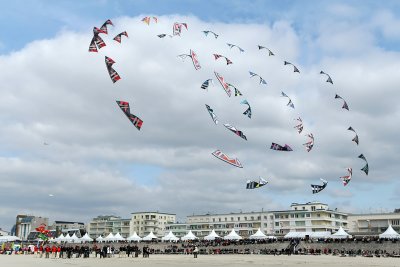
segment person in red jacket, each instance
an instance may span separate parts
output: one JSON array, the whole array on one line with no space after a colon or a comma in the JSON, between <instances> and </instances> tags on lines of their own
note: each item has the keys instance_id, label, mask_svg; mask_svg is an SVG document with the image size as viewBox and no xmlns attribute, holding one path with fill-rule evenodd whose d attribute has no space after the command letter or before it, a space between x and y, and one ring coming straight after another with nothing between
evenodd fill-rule
<instances>
[{"instance_id":1,"label":"person in red jacket","mask_svg":"<svg viewBox=\"0 0 400 267\"><path fill-rule=\"evenodd\" d=\"M61 256L61 246L57 247L57 251L60 258Z\"/></svg>"},{"instance_id":2,"label":"person in red jacket","mask_svg":"<svg viewBox=\"0 0 400 267\"><path fill-rule=\"evenodd\" d=\"M52 255L55 259L57 255L57 248L54 244L51 249Z\"/></svg>"}]
</instances>

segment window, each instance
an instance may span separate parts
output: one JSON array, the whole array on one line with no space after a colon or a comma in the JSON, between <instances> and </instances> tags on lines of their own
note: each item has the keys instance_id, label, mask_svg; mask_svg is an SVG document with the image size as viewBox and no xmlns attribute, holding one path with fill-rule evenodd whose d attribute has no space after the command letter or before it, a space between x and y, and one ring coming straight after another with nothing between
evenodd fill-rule
<instances>
[{"instance_id":1,"label":"window","mask_svg":"<svg viewBox=\"0 0 400 267\"><path fill-rule=\"evenodd\" d=\"M305 210L305 207L303 205L302 210Z\"/></svg>"},{"instance_id":2,"label":"window","mask_svg":"<svg viewBox=\"0 0 400 267\"><path fill-rule=\"evenodd\" d=\"M264 219L267 220L269 218L266 216L264 216Z\"/></svg>"},{"instance_id":3,"label":"window","mask_svg":"<svg viewBox=\"0 0 400 267\"><path fill-rule=\"evenodd\" d=\"M279 222L275 222L275 226L278 227L279 227Z\"/></svg>"},{"instance_id":4,"label":"window","mask_svg":"<svg viewBox=\"0 0 400 267\"><path fill-rule=\"evenodd\" d=\"M293 214L292 213L290 217L293 218L296 216Z\"/></svg>"},{"instance_id":5,"label":"window","mask_svg":"<svg viewBox=\"0 0 400 267\"><path fill-rule=\"evenodd\" d=\"M227 221L227 218L225 216L225 221Z\"/></svg>"},{"instance_id":6,"label":"window","mask_svg":"<svg viewBox=\"0 0 400 267\"><path fill-rule=\"evenodd\" d=\"M275 215L275 219L279 219L280 218L279 215Z\"/></svg>"},{"instance_id":7,"label":"window","mask_svg":"<svg viewBox=\"0 0 400 267\"><path fill-rule=\"evenodd\" d=\"M237 217L237 220L240 221L240 217Z\"/></svg>"},{"instance_id":8,"label":"window","mask_svg":"<svg viewBox=\"0 0 400 267\"><path fill-rule=\"evenodd\" d=\"M400 220L392 220L391 223L393 225L400 225Z\"/></svg>"},{"instance_id":9,"label":"window","mask_svg":"<svg viewBox=\"0 0 400 267\"><path fill-rule=\"evenodd\" d=\"M310 216L311 218L311 214L310 213L306 213L305 217L309 218Z\"/></svg>"},{"instance_id":10,"label":"window","mask_svg":"<svg viewBox=\"0 0 400 267\"><path fill-rule=\"evenodd\" d=\"M288 219L289 217L289 215L285 215L285 218Z\"/></svg>"},{"instance_id":11,"label":"window","mask_svg":"<svg viewBox=\"0 0 400 267\"><path fill-rule=\"evenodd\" d=\"M254 218L255 217L251 216L251 220L254 220Z\"/></svg>"},{"instance_id":12,"label":"window","mask_svg":"<svg viewBox=\"0 0 400 267\"><path fill-rule=\"evenodd\" d=\"M297 207L295 207L295 210L297 210Z\"/></svg>"},{"instance_id":13,"label":"window","mask_svg":"<svg viewBox=\"0 0 400 267\"><path fill-rule=\"evenodd\" d=\"M221 218L218 218L218 221L221 222Z\"/></svg>"},{"instance_id":14,"label":"window","mask_svg":"<svg viewBox=\"0 0 400 267\"><path fill-rule=\"evenodd\" d=\"M247 221L247 217L244 217L244 220Z\"/></svg>"},{"instance_id":15,"label":"window","mask_svg":"<svg viewBox=\"0 0 400 267\"><path fill-rule=\"evenodd\" d=\"M234 221L234 219L235 218L231 217L231 221Z\"/></svg>"},{"instance_id":16,"label":"window","mask_svg":"<svg viewBox=\"0 0 400 267\"><path fill-rule=\"evenodd\" d=\"M314 211L315 211L315 206L311 206L311 210Z\"/></svg>"}]
</instances>

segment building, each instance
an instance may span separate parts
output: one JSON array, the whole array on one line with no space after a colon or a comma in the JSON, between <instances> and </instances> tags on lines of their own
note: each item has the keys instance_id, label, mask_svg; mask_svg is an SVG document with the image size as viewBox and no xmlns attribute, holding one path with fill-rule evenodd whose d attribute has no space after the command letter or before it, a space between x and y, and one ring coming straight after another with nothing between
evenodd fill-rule
<instances>
[{"instance_id":1,"label":"building","mask_svg":"<svg viewBox=\"0 0 400 267\"><path fill-rule=\"evenodd\" d=\"M396 209L395 212L389 213L381 213L359 214L349 214L348 218L349 228L349 233L355 233L369 235L377 235L383 233L387 229L390 224L395 231L400 232L400 211L396 212Z\"/></svg>"},{"instance_id":2,"label":"building","mask_svg":"<svg viewBox=\"0 0 400 267\"><path fill-rule=\"evenodd\" d=\"M122 237L126 238L130 236L130 225L131 219L123 219L118 216L111 216L105 215L107 216L99 216L93 219L89 222L87 231L89 236L92 238L96 238L100 236L105 237L110 233L116 234L119 233Z\"/></svg>"},{"instance_id":3,"label":"building","mask_svg":"<svg viewBox=\"0 0 400 267\"><path fill-rule=\"evenodd\" d=\"M167 213L153 212L133 212L132 215L130 229L130 233L136 232L140 236L142 237L147 235L151 232L159 237L163 237L166 227L166 225L171 224L176 222L176 214Z\"/></svg>"},{"instance_id":4,"label":"building","mask_svg":"<svg viewBox=\"0 0 400 267\"><path fill-rule=\"evenodd\" d=\"M186 233L190 230L198 237L202 238L209 234L214 229L216 233L222 237L226 235L234 229L240 236L246 238L255 233L260 228L266 235L284 235L291 231L302 232L312 232L325 231L336 232L341 225L344 229L348 231L347 214L336 210L330 210L327 205L320 202L309 202L304 204L292 203L289 210L277 211L244 212L236 213L195 215L188 216L185 224L168 224L166 228L165 232L172 231L175 235L181 237L186 224Z\"/></svg>"},{"instance_id":5,"label":"building","mask_svg":"<svg viewBox=\"0 0 400 267\"><path fill-rule=\"evenodd\" d=\"M176 222L178 223L166 224L165 227L165 234L169 233L169 231L173 231L171 232L178 238L180 238L184 236L188 233L187 226L187 224L186 223L182 223Z\"/></svg>"},{"instance_id":6,"label":"building","mask_svg":"<svg viewBox=\"0 0 400 267\"><path fill-rule=\"evenodd\" d=\"M74 233L78 237L82 237L86 232L86 228L84 223L82 222L62 221L54 221L54 222L50 227L49 225L49 229L54 230L55 230L55 234L57 238L61 234L66 235L64 234L69 234L71 237Z\"/></svg>"},{"instance_id":7,"label":"building","mask_svg":"<svg viewBox=\"0 0 400 267\"><path fill-rule=\"evenodd\" d=\"M29 215L17 215L16 220L16 233L15 235L22 240L27 240L28 236L31 231L35 231L35 228L39 227L41 224L45 224L47 229L48 222L48 218L40 217Z\"/></svg>"}]
</instances>

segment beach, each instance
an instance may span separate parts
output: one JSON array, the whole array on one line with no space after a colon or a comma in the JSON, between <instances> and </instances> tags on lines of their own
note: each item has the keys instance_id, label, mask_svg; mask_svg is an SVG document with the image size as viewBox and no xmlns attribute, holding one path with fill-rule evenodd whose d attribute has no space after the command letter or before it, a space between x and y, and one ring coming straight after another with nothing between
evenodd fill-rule
<instances>
[{"instance_id":1,"label":"beach","mask_svg":"<svg viewBox=\"0 0 400 267\"><path fill-rule=\"evenodd\" d=\"M345 257L326 255L320 255L316 256L310 255L294 255L290 256L284 255L277 256L269 255L201 255L195 260L192 255L152 255L148 258L122 258L116 257L103 259L91 257L92 258L52 259L41 258L36 255L0 255L0 266L9 267L39 266L42 267L67 266L69 265L79 267L101 267L116 266L120 267L131 266L141 266L156 267L161 266L165 267L182 266L182 267L191 266L203 267L210 266L277 266L284 267L305 265L308 267L322 267L338 266L345 267L345 266L352 267L360 266L367 267L371 266L390 267L396 267L400 266L400 258L377 258L375 257L371 258L358 256L356 257Z\"/></svg>"}]
</instances>

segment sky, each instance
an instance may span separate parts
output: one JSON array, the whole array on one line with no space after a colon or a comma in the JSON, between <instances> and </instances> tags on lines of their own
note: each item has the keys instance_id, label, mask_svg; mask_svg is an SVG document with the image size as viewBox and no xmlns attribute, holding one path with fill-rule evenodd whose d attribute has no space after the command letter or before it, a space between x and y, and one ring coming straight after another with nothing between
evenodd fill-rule
<instances>
[{"instance_id":1,"label":"sky","mask_svg":"<svg viewBox=\"0 0 400 267\"><path fill-rule=\"evenodd\" d=\"M399 207L400 200L397 164L400 159L400 146L398 140L400 113L398 85L400 81L400 3L396 1L298 1L160 1L66 1L5 1L2 8L0 40L1 87L0 110L0 210L0 228L10 230L18 213L48 217L50 221L61 220L88 222L97 215L114 215L129 219L132 212L151 211L175 213L180 221L193 214L289 209L292 202L322 201L332 208L351 213L389 212ZM109 18L115 26L108 26L108 35L100 34L107 45L94 53L87 52L95 26L99 27ZM138 132L117 105L116 100L129 101L131 113L143 119L143 126ZM214 70L240 90L242 96L228 96L216 79ZM220 150L230 157L239 159L244 168L237 168L211 156L215 150ZM112 66L122 78L115 83L111 81L104 62L105 55L117 62ZM172 34L173 22L185 22L188 26L179 36L158 38L158 33ZM258 180L260 176L269 182L266 186L253 190L245 190L246 180ZM177 55L188 54L191 50L196 52L202 69L195 70L190 58L180 59ZM321 183L320 177L329 183L324 191L313 195L309 184ZM271 142L291 145L292 152L270 150ZM223 124L230 124L247 135L245 140L226 129ZM339 177L346 175L349 167L353 168L352 181L345 187ZM315 145L308 153L304 146L310 132L315 136ZM158 23L147 25L141 21L144 16L158 16ZM129 36L120 43L113 41L114 35L126 30ZM361 153L367 158L370 170L368 176L360 170L366 164L358 157ZM205 108L205 103L212 108L219 122L216 126ZM248 106L239 103L246 99L252 108L252 118L242 115ZM304 129L300 135L294 127L299 116L303 119ZM226 65L223 59L214 60L214 53L228 57L234 64ZM267 84L260 84L257 77L250 78L249 71L255 72L266 80ZM355 134L347 129L351 126L356 130L360 141L359 146L352 141ZM211 30L219 34L218 38L203 35L203 30ZM214 80L207 90L200 89L201 84L208 79ZM348 103L349 111L342 109L343 101L334 97L337 93ZM292 62L301 72L296 74L284 61ZM286 92L296 108L287 107L288 99L280 95ZM269 57L266 50L259 50L257 45L268 47L275 55ZM327 83L321 69L332 77L333 84ZM227 43L237 44L244 52L228 47Z\"/></svg>"}]
</instances>

